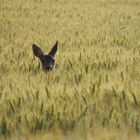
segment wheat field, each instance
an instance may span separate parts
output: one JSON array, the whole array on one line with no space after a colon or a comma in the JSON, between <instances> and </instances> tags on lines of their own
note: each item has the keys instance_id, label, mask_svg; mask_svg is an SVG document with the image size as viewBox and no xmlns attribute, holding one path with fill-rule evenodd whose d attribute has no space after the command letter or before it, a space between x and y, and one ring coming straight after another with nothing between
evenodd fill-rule
<instances>
[{"instance_id":1,"label":"wheat field","mask_svg":"<svg viewBox=\"0 0 140 140\"><path fill-rule=\"evenodd\" d=\"M53 140L113 140L138 140L140 136L140 0L46 0L0 0L0 139L3 140L44 140L48 139ZM53 46L57 39L59 42L55 68L52 72L46 73L43 70L40 62L33 54L31 45L34 43L41 47L43 51L47 53Z\"/></svg>"}]
</instances>

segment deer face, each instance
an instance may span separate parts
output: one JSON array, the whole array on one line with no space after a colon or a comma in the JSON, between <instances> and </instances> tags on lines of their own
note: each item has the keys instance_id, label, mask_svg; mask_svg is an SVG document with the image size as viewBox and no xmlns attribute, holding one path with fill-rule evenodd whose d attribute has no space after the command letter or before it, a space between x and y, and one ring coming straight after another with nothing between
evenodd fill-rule
<instances>
[{"instance_id":1,"label":"deer face","mask_svg":"<svg viewBox=\"0 0 140 140\"><path fill-rule=\"evenodd\" d=\"M58 41L56 43L48 54L44 54L42 51L37 45L33 44L32 47L34 55L39 58L42 64L43 69L47 71L49 71L53 69L55 62L54 57L57 51Z\"/></svg>"}]
</instances>

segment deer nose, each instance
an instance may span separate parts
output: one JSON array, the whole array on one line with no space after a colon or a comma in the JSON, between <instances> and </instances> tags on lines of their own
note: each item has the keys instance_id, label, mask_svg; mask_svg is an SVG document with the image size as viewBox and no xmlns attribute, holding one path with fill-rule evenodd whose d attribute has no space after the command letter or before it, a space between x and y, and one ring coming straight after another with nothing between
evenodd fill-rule
<instances>
[{"instance_id":1,"label":"deer nose","mask_svg":"<svg viewBox=\"0 0 140 140\"><path fill-rule=\"evenodd\" d=\"M48 70L52 70L53 69L52 65L50 65L45 68Z\"/></svg>"}]
</instances>

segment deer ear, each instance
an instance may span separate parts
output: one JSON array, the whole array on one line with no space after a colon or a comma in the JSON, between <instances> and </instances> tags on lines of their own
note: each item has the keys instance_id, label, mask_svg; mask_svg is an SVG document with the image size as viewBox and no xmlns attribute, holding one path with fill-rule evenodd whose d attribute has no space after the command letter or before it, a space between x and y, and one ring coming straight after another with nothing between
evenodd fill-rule
<instances>
[{"instance_id":1,"label":"deer ear","mask_svg":"<svg viewBox=\"0 0 140 140\"><path fill-rule=\"evenodd\" d=\"M40 58L41 62L44 58L44 55L42 51L37 45L33 44L32 47L33 52L35 56Z\"/></svg>"},{"instance_id":2,"label":"deer ear","mask_svg":"<svg viewBox=\"0 0 140 140\"><path fill-rule=\"evenodd\" d=\"M49 55L50 55L54 57L57 51L58 41L57 41L49 53Z\"/></svg>"}]
</instances>

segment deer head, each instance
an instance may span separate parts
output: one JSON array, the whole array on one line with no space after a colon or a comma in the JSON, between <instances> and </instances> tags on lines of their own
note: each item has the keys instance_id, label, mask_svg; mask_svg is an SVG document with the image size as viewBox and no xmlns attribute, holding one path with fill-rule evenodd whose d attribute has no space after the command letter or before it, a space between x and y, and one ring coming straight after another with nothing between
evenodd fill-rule
<instances>
[{"instance_id":1,"label":"deer head","mask_svg":"<svg viewBox=\"0 0 140 140\"><path fill-rule=\"evenodd\" d=\"M33 52L35 56L39 58L42 64L43 69L47 71L49 71L53 69L55 62L54 57L57 51L58 43L58 41L57 41L51 50L48 54L44 54L40 48L41 47L36 46L38 45L33 44L32 47Z\"/></svg>"}]
</instances>

